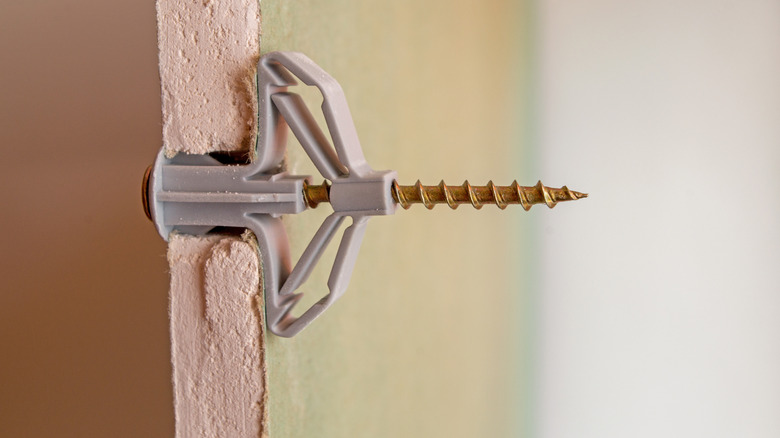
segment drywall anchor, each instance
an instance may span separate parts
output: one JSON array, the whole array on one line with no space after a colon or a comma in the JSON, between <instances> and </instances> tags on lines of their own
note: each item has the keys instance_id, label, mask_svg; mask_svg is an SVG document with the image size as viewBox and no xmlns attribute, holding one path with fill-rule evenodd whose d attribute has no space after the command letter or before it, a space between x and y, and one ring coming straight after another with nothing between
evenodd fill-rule
<instances>
[{"instance_id":1,"label":"drywall anchor","mask_svg":"<svg viewBox=\"0 0 780 438\"><path fill-rule=\"evenodd\" d=\"M300 332L337 300L345 292L354 267L368 219L373 216L394 214L399 205L406 208L417 202L431 209L437 204L447 204L453 209L462 204L470 204L479 209L485 204L494 204L503 209L510 204L519 204L527 211L532 205L544 203L551 208L558 202L578 199L588 196L565 188L547 188L540 183L529 187L520 186L516 181L509 186L497 186L490 182L485 186L471 186L467 181L461 186L449 186L442 182L435 186L424 186L419 181L411 186L398 185L395 171L376 171L370 168L364 157L343 91L334 79L303 54L291 52L272 52L258 61L259 133L250 163L243 165L225 165L211 155L179 154L168 158L162 149L145 174L142 189L144 210L166 241L171 233L205 234L217 226L249 228L256 236L261 257L267 321L270 330L279 336L290 337ZM329 293L297 318L290 312L303 295L296 292L309 276L320 257L346 217L352 217L352 224L344 231L328 281ZM280 215L299 213L322 202L329 202L333 208L292 269L288 240ZM312 185L310 176L296 176L280 170L286 146L287 125L328 184ZM296 78L309 86L317 86L323 97L322 108L332 145L299 95L287 90L297 84Z\"/></svg>"}]
</instances>

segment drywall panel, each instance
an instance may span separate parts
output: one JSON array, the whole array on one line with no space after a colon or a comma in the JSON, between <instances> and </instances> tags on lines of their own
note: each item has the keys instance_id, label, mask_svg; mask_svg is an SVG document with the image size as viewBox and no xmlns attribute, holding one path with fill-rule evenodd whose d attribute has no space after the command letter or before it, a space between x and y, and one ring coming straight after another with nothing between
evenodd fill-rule
<instances>
[{"instance_id":1,"label":"drywall panel","mask_svg":"<svg viewBox=\"0 0 780 438\"><path fill-rule=\"evenodd\" d=\"M258 1L254 0L217 0L198 2L179 0L157 0L158 40L163 118L163 143L169 156L181 151L201 154L216 151L247 151L253 146L256 133L257 104L255 70L259 52L260 18Z\"/></svg>"},{"instance_id":2,"label":"drywall panel","mask_svg":"<svg viewBox=\"0 0 780 438\"><path fill-rule=\"evenodd\" d=\"M266 408L264 344L265 332L259 269L259 259L255 245L241 238L217 235L201 236L176 235L169 240L168 258L171 269L170 312L176 434L181 437L260 437L264 431Z\"/></svg>"},{"instance_id":3,"label":"drywall panel","mask_svg":"<svg viewBox=\"0 0 780 438\"><path fill-rule=\"evenodd\" d=\"M229 236L190 236L175 234L169 237L171 343L176 424L176 435L180 437L258 437L265 433L266 407L264 343L265 339L259 254L251 241ZM159 63L162 94L163 146L168 156L183 153L201 154L215 151L248 152L254 145L257 111L256 64L259 57L259 4L252 0L225 0L205 2L157 0Z\"/></svg>"}]
</instances>

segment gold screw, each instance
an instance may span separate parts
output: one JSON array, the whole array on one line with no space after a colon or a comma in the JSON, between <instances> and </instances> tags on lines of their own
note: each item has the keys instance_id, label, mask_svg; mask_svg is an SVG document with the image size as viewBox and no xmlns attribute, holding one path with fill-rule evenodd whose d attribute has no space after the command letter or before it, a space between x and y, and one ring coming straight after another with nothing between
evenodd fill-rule
<instances>
[{"instance_id":1,"label":"gold screw","mask_svg":"<svg viewBox=\"0 0 780 438\"><path fill-rule=\"evenodd\" d=\"M308 206L311 208L316 208L318 204L324 202L329 204L329 197L330 185L325 181L320 185L310 185L304 180L304 197Z\"/></svg>"},{"instance_id":2,"label":"gold screw","mask_svg":"<svg viewBox=\"0 0 780 438\"><path fill-rule=\"evenodd\" d=\"M520 186L515 180L510 186L497 186L490 180L486 186L472 186L467 180L461 186L449 186L442 181L437 186L423 186L419 180L413 186L401 186L395 180L391 188L393 199L405 209L409 209L414 204L422 204L430 210L437 204L446 204L455 209L462 204L470 204L479 210L486 204L496 204L500 209L504 209L510 204L520 204L527 212L534 204L545 204L552 209L558 202L570 201L588 197L588 194L573 191L564 186L560 188L550 188L543 185L540 180L535 186ZM316 208L319 203L330 202L329 197L330 186L326 180L320 185L310 185L304 182L304 196L309 208ZM142 183L142 199L145 215L152 221L149 198L149 183L152 166L146 169Z\"/></svg>"},{"instance_id":3,"label":"gold screw","mask_svg":"<svg viewBox=\"0 0 780 438\"><path fill-rule=\"evenodd\" d=\"M481 209L485 204L496 204L500 209L504 209L511 204L520 204L527 212L534 204L545 204L552 209L557 203L585 198L588 194L573 191L564 186L560 188L550 188L543 185L540 180L535 186L520 186L515 180L510 186L497 186L490 180L486 186L472 186L467 180L461 186L449 186L442 181L437 186L423 186L419 180L413 186L401 186L395 180L391 189L394 200L407 210L413 204L423 204L426 208L431 209L437 204L446 204L455 209L462 204L470 204L477 209ZM326 181L319 185L304 185L304 193L307 203L312 209L322 202L329 202L329 186Z\"/></svg>"},{"instance_id":4,"label":"gold screw","mask_svg":"<svg viewBox=\"0 0 780 438\"><path fill-rule=\"evenodd\" d=\"M145 215L151 221L153 221L150 207L149 190L150 178L153 168L151 164L146 170L143 177L141 189L142 202Z\"/></svg>"}]
</instances>

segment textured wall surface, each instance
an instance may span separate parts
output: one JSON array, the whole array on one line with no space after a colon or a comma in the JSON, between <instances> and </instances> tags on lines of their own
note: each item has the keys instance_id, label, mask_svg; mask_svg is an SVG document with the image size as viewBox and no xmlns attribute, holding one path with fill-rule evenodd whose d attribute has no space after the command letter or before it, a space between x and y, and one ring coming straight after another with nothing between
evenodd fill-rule
<instances>
[{"instance_id":1,"label":"textured wall surface","mask_svg":"<svg viewBox=\"0 0 780 438\"><path fill-rule=\"evenodd\" d=\"M208 1L158 0L157 11L163 112L163 142L169 155L179 151L200 154L215 151L245 151L255 144L257 104L255 70L259 53L260 21L259 2L255 0L214 0Z\"/></svg>"},{"instance_id":2,"label":"textured wall surface","mask_svg":"<svg viewBox=\"0 0 780 438\"><path fill-rule=\"evenodd\" d=\"M176 435L180 437L257 437L265 433L266 405L264 347L265 343L259 257L255 246L233 236L171 236L168 254L171 279L170 297L172 358L176 423ZM249 151L254 145L257 111L256 66L260 51L259 42L260 17L258 1L252 0L220 0L201 2L174 0L157 0L159 63L162 93L163 143L167 155L221 151Z\"/></svg>"},{"instance_id":3,"label":"textured wall surface","mask_svg":"<svg viewBox=\"0 0 780 438\"><path fill-rule=\"evenodd\" d=\"M176 235L170 238L168 255L171 279L170 302L174 399L176 418L176 435L180 437L260 437L265 432L266 408L264 345L265 332L259 271L259 259L255 246L237 237Z\"/></svg>"}]
</instances>

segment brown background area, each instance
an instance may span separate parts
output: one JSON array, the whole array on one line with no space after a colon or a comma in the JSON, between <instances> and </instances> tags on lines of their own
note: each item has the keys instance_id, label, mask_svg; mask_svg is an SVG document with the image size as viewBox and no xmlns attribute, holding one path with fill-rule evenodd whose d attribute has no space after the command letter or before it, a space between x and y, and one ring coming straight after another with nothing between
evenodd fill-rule
<instances>
[{"instance_id":1,"label":"brown background area","mask_svg":"<svg viewBox=\"0 0 780 438\"><path fill-rule=\"evenodd\" d=\"M2 150L2 250L0 254L0 347L0 436L129 436L173 436L173 413L170 382L165 245L144 218L140 205L140 178L160 146L160 112L154 1L34 0L0 3L0 146Z\"/></svg>"}]
</instances>

